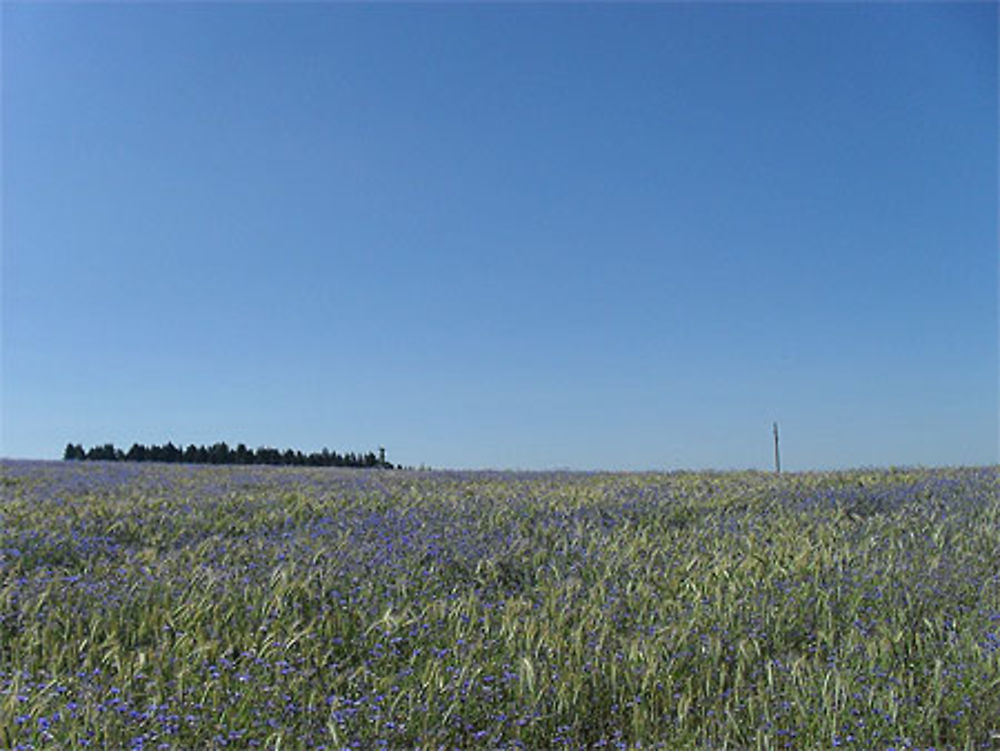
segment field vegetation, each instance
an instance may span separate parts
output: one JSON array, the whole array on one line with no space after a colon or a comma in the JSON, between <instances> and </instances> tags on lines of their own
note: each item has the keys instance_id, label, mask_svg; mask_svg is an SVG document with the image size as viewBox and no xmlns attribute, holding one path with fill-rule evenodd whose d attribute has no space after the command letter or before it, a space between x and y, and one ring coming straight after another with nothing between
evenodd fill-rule
<instances>
[{"instance_id":1,"label":"field vegetation","mask_svg":"<svg viewBox=\"0 0 1000 751\"><path fill-rule=\"evenodd\" d=\"M378 749L649 749L1000 749L1000 468L882 470L774 475L750 472L649 474L437 472L7 461L0 470L0 747L19 749Z\"/></svg>"}]
</instances>

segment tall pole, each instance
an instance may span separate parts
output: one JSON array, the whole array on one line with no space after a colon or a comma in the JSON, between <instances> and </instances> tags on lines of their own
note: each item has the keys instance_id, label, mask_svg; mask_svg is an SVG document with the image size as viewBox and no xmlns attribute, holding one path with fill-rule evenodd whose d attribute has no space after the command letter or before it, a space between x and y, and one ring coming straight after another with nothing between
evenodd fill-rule
<instances>
[{"instance_id":1,"label":"tall pole","mask_svg":"<svg viewBox=\"0 0 1000 751\"><path fill-rule=\"evenodd\" d=\"M776 474L780 474L781 470L780 464L779 443L779 438L778 425L775 421L773 424L774 448L774 452L775 470Z\"/></svg>"}]
</instances>

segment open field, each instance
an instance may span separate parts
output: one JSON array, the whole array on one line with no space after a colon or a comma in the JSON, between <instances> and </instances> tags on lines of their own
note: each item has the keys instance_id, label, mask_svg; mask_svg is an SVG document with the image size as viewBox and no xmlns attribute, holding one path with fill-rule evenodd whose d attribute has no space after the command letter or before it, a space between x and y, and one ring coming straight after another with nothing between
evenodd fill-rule
<instances>
[{"instance_id":1,"label":"open field","mask_svg":"<svg viewBox=\"0 0 1000 751\"><path fill-rule=\"evenodd\" d=\"M576 473L460 473L4 461L0 468L0 747L23 749L399 748L456 749L625 748L1000 749L1000 469L878 470L775 476L759 473L592 474Z\"/></svg>"}]
</instances>

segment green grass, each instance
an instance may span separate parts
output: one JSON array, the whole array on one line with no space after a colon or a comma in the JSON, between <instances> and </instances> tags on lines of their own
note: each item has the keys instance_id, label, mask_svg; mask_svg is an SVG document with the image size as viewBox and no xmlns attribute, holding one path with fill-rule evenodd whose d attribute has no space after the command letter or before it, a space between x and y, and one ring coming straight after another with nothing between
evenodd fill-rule
<instances>
[{"instance_id":1,"label":"green grass","mask_svg":"<svg viewBox=\"0 0 1000 751\"><path fill-rule=\"evenodd\" d=\"M0 496L0 748L422 748L1000 749L1000 473L997 469L879 470L775 476L759 473L591 474L551 473L443 473L4 462Z\"/></svg>"}]
</instances>

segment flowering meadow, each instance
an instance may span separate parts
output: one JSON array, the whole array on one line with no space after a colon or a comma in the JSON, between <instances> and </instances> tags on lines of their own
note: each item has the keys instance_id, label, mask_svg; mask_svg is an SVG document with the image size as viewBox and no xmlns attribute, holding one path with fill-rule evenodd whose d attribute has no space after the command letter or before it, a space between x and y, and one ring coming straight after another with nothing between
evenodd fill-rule
<instances>
[{"instance_id":1,"label":"flowering meadow","mask_svg":"<svg viewBox=\"0 0 1000 751\"><path fill-rule=\"evenodd\" d=\"M450 472L7 461L0 463L0 747L18 749L601 749L1000 749L1000 468L859 470L839 473L681 472L667 474Z\"/></svg>"}]
</instances>

